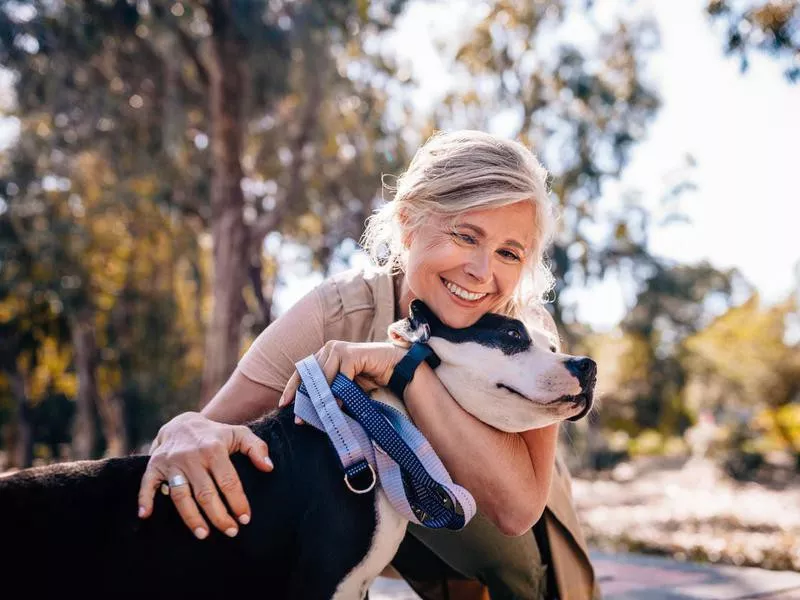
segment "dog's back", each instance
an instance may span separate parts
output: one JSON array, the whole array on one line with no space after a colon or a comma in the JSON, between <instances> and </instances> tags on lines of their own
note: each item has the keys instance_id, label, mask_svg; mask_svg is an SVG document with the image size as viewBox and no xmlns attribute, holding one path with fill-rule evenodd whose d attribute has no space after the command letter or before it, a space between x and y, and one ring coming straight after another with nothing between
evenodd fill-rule
<instances>
[{"instance_id":1,"label":"dog's back","mask_svg":"<svg viewBox=\"0 0 800 600\"><path fill-rule=\"evenodd\" d=\"M258 471L244 455L232 456L252 508L252 521L231 539L213 529L208 539L198 541L180 519L170 500L158 493L153 515L144 521L137 517L137 492L148 458L141 456L66 464L28 470L0 479L0 539L6 551L1 589L29 598L50 598L73 591L81 597L212 597L257 591L276 598L329 598L344 573L349 571L367 554L375 524L373 493L357 496L347 491L342 483L340 468L326 438L309 427L293 427L291 409L254 424L253 429L268 443L276 468L271 474Z\"/></svg>"}]
</instances>

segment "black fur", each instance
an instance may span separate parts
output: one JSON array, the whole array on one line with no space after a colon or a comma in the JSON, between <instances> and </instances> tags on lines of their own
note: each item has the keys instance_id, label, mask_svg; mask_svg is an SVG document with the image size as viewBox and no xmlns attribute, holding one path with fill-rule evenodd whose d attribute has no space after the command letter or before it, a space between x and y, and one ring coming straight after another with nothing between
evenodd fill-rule
<instances>
[{"instance_id":1,"label":"black fur","mask_svg":"<svg viewBox=\"0 0 800 600\"><path fill-rule=\"evenodd\" d=\"M367 554L375 527L374 492L355 496L343 484L341 468L326 436L310 427L294 426L291 406L250 426L268 444L276 470L267 474L256 469L245 455L232 456L251 506L252 520L232 539L212 528L208 539L198 541L180 519L170 500L158 492L153 515L144 521L137 517L137 492L148 458L142 456L63 464L26 470L0 479L0 544L5 552L0 579L0 598L56 598L64 596L82 598L196 598L248 597L251 593L267 599L329 599L339 582Z\"/></svg>"},{"instance_id":2,"label":"black fur","mask_svg":"<svg viewBox=\"0 0 800 600\"><path fill-rule=\"evenodd\" d=\"M511 355L521 353L529 350L532 344L530 336L524 324L519 320L498 314L488 313L484 315L474 324L467 328L458 329L447 326L422 302L418 300L413 300L410 305L410 320L413 327L418 327L423 323L427 324L431 335L456 343L476 342L485 347L500 349L504 355Z\"/></svg>"}]
</instances>

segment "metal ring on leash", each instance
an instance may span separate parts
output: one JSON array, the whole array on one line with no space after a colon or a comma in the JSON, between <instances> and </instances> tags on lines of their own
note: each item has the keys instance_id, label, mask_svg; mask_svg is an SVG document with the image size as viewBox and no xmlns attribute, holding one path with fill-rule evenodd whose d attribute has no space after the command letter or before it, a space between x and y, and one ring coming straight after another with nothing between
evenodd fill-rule
<instances>
[{"instance_id":1,"label":"metal ring on leash","mask_svg":"<svg viewBox=\"0 0 800 600\"><path fill-rule=\"evenodd\" d=\"M354 488L351 484L349 480L349 476L346 472L344 476L344 481L346 485L350 491L356 494L364 494L369 492L375 487L377 478L374 470L371 464L367 463L367 468L368 468L372 478L372 480L368 487L362 489Z\"/></svg>"}]
</instances>

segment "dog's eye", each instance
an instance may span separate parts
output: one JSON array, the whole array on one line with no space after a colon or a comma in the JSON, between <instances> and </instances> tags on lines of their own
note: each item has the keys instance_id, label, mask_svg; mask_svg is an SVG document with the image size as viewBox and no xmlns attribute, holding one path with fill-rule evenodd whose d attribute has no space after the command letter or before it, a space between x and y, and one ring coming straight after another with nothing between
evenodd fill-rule
<instances>
[{"instance_id":1,"label":"dog's eye","mask_svg":"<svg viewBox=\"0 0 800 600\"><path fill-rule=\"evenodd\" d=\"M515 339L521 339L522 336L521 336L520 332L514 329L511 329L506 332L506 334Z\"/></svg>"}]
</instances>

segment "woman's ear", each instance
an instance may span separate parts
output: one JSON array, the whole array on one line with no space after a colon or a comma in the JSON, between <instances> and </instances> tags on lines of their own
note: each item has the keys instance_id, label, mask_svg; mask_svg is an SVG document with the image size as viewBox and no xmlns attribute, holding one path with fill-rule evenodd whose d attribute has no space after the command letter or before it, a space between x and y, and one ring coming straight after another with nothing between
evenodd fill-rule
<instances>
[{"instance_id":1,"label":"woman's ear","mask_svg":"<svg viewBox=\"0 0 800 600\"><path fill-rule=\"evenodd\" d=\"M408 249L413 241L414 233L411 229L411 221L406 209L402 208L399 208L396 214L396 219L401 231L401 241L404 248Z\"/></svg>"}]
</instances>

